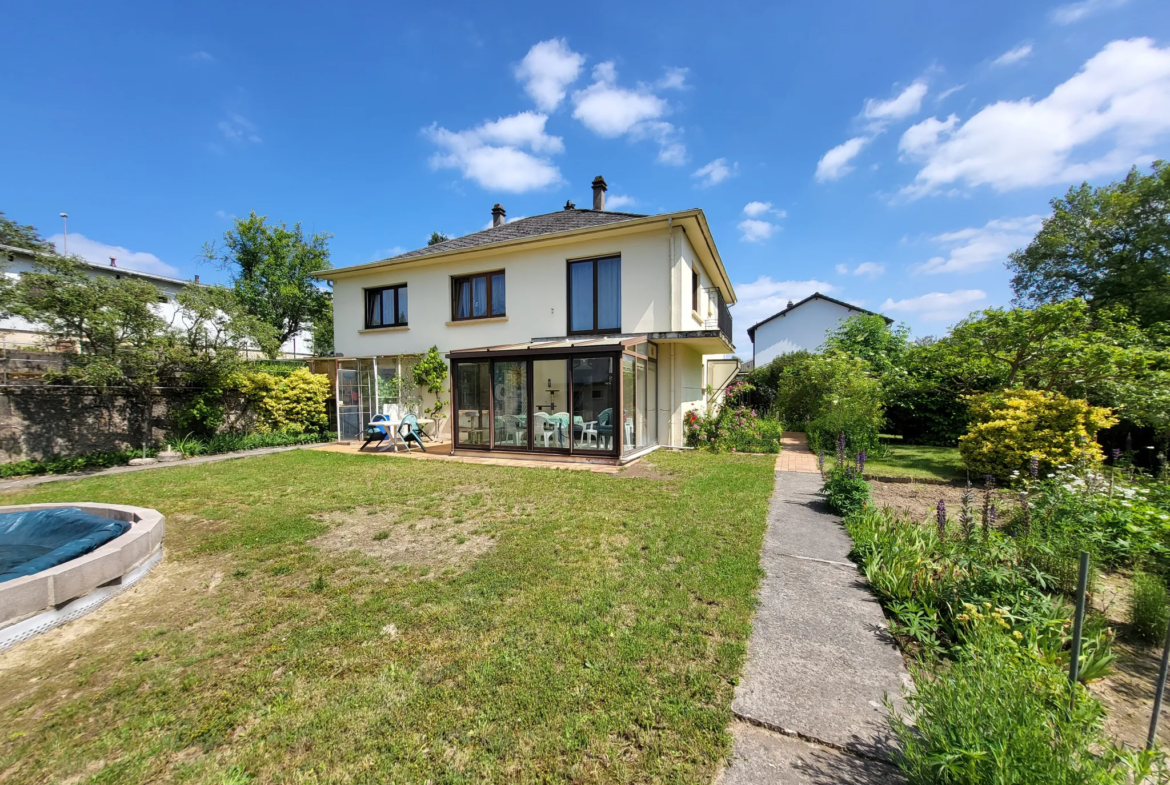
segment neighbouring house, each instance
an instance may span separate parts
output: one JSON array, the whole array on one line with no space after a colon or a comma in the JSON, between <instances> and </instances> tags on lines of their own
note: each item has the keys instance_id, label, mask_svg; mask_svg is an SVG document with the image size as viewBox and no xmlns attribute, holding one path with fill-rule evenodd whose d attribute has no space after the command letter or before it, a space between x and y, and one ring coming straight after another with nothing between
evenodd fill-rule
<instances>
[{"instance_id":1,"label":"neighbouring house","mask_svg":"<svg viewBox=\"0 0 1170 785\"><path fill-rule=\"evenodd\" d=\"M170 322L173 318L177 308L175 296L186 287L202 285L196 275L192 281L139 271L117 266L116 259L111 259L109 264L99 264L92 261L76 257L86 268L89 275L94 278L134 278L148 282L159 289L159 313ZM38 326L18 317L9 316L0 320L0 344L5 348L55 348L45 345L45 337ZM5 275L15 277L34 268L36 255L27 249L0 244L0 260ZM283 345L280 356L287 358L310 357L312 353L311 334L303 330ZM244 353L249 357L263 356L258 347L251 347Z\"/></svg>"},{"instance_id":2,"label":"neighbouring house","mask_svg":"<svg viewBox=\"0 0 1170 785\"><path fill-rule=\"evenodd\" d=\"M822 294L818 292L794 304L790 300L786 308L748 328L747 333L753 344L752 367L760 367L767 364L780 355L800 351L816 352L823 344L828 333L838 328L842 321L860 314L881 315L865 309ZM889 325L894 320L884 317Z\"/></svg>"},{"instance_id":3,"label":"neighbouring house","mask_svg":"<svg viewBox=\"0 0 1170 785\"><path fill-rule=\"evenodd\" d=\"M734 376L738 364L721 359L734 351L730 311L736 297L703 211L698 208L651 216L605 210L605 179L593 180L593 209L578 209L569 201L562 210L506 222L503 206L493 206L491 228L375 262L316 273L333 283L336 355L331 368L316 367L336 376L339 439L357 439L372 416L402 405L400 397L416 359L436 345L449 365L449 421L437 423L454 450L556 455L628 460L659 445L682 446L684 413L702 409ZM433 404L433 399L414 399L411 408Z\"/></svg>"}]
</instances>

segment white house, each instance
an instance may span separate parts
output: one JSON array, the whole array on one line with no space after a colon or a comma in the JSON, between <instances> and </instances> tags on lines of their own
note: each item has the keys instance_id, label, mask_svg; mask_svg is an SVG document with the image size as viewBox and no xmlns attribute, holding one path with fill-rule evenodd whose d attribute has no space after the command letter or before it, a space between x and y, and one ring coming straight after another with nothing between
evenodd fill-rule
<instances>
[{"instance_id":1,"label":"white house","mask_svg":"<svg viewBox=\"0 0 1170 785\"><path fill-rule=\"evenodd\" d=\"M372 415L396 401L394 379L408 372L417 357L435 345L449 363L450 436L456 451L488 450L503 453L547 453L628 460L658 445L682 445L685 412L707 406L706 388L723 389L736 370L715 362L708 369L704 356L732 353L730 305L736 298L703 211L694 209L650 216L604 210L606 183L600 176L593 181L593 209L578 209L569 201L562 210L507 222L501 205L492 207L493 227L376 262L315 273L333 282L339 439L356 439Z\"/></svg>"},{"instance_id":2,"label":"white house","mask_svg":"<svg viewBox=\"0 0 1170 785\"><path fill-rule=\"evenodd\" d=\"M74 257L86 267L87 273L94 278L132 278L149 282L160 291L158 314L168 321L173 321L177 308L175 296L187 286L201 286L198 275L191 281L119 267L113 258L108 265ZM0 320L0 341L6 347L41 347L44 336L38 326L18 317L9 316ZM13 277L34 269L36 255L27 249L0 244L0 265L4 274ZM291 358L312 356L311 334L307 331L302 331L282 345L281 356ZM260 356L259 348L254 348L247 351L248 356Z\"/></svg>"},{"instance_id":3,"label":"white house","mask_svg":"<svg viewBox=\"0 0 1170 785\"><path fill-rule=\"evenodd\" d=\"M794 304L790 301L786 308L748 328L747 333L753 344L753 367L765 365L780 355L803 350L816 353L824 342L828 333L838 328L842 321L860 314L880 315L867 310L822 294L818 292ZM889 324L894 320L884 317Z\"/></svg>"}]
</instances>

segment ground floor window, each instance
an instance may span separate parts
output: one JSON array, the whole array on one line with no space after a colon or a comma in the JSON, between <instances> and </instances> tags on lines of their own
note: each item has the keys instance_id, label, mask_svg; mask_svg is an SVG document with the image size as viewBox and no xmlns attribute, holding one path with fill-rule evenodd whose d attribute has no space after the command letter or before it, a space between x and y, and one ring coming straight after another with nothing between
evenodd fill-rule
<instances>
[{"instance_id":1,"label":"ground floor window","mask_svg":"<svg viewBox=\"0 0 1170 785\"><path fill-rule=\"evenodd\" d=\"M647 384L646 358L628 354L633 374L640 374L641 394L630 385L630 395L623 401L623 364L625 360L618 345L613 352L594 354L581 352L566 356L503 357L498 359L453 359L454 401L457 423L455 431L456 448L533 451L588 455L618 455L651 443L646 410L655 411ZM641 398L642 415L637 414L636 399Z\"/></svg>"}]
</instances>

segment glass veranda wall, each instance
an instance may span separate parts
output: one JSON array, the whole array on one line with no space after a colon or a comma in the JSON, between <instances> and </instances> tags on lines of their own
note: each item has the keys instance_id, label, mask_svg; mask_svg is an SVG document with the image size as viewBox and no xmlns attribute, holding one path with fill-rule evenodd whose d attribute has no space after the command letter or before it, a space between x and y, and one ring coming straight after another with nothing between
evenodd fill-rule
<instances>
[{"instance_id":1,"label":"glass veranda wall","mask_svg":"<svg viewBox=\"0 0 1170 785\"><path fill-rule=\"evenodd\" d=\"M458 352L452 355L454 435L456 449L527 452L618 457L657 444L656 364L647 354L650 345L633 341L608 347L576 346L571 350ZM623 370L629 363L631 382L624 383Z\"/></svg>"},{"instance_id":2,"label":"glass veranda wall","mask_svg":"<svg viewBox=\"0 0 1170 785\"><path fill-rule=\"evenodd\" d=\"M416 354L359 358L344 358L336 360L336 399L338 418L338 439L353 440L363 438L365 428L375 414L398 415L409 413L420 414L421 396L413 377L413 369L419 358Z\"/></svg>"}]
</instances>

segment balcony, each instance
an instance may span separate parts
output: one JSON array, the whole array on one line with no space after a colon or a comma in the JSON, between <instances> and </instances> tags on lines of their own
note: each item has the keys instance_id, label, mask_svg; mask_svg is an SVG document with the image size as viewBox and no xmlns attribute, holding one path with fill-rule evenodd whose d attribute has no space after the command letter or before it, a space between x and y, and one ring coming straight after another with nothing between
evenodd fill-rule
<instances>
[{"instance_id":1,"label":"balcony","mask_svg":"<svg viewBox=\"0 0 1170 785\"><path fill-rule=\"evenodd\" d=\"M715 288L708 288L704 290L710 302L714 307L714 314L706 319L704 323L704 329L717 329L722 333L728 344L732 344L732 317L729 309L719 289Z\"/></svg>"}]
</instances>

